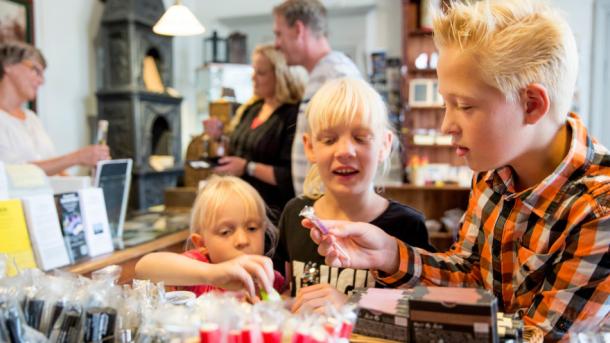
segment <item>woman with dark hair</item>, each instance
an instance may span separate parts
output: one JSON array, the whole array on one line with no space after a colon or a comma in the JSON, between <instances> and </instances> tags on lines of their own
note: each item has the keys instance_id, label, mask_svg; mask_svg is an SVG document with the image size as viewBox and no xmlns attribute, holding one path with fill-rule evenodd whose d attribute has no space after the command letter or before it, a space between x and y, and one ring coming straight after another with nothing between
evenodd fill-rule
<instances>
[{"instance_id":1,"label":"woman with dark hair","mask_svg":"<svg viewBox=\"0 0 610 343\"><path fill-rule=\"evenodd\" d=\"M61 156L57 156L53 143L44 129L40 120L35 113L23 106L28 101L35 100L38 88L44 83L44 71L46 67L46 62L40 50L28 44L20 42L2 42L0 46L0 161L13 164L26 163L32 163L43 169L47 175L62 174L65 169L76 165L93 166L100 160L104 160L110 158L108 146L104 145L91 145Z\"/></svg>"}]
</instances>

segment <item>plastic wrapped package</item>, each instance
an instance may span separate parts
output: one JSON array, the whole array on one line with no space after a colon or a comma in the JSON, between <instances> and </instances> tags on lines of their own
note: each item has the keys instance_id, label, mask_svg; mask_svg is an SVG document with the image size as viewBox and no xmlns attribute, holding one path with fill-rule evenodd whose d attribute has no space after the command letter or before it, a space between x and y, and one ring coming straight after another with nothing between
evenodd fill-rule
<instances>
[{"instance_id":1,"label":"plastic wrapped package","mask_svg":"<svg viewBox=\"0 0 610 343\"><path fill-rule=\"evenodd\" d=\"M121 272L121 268L117 266L109 266L94 273L92 281L88 284L87 297L84 304L83 337L84 342L109 342L114 341L117 336L118 324L118 309L121 308L121 302L123 295L123 289L116 284Z\"/></svg>"}]
</instances>

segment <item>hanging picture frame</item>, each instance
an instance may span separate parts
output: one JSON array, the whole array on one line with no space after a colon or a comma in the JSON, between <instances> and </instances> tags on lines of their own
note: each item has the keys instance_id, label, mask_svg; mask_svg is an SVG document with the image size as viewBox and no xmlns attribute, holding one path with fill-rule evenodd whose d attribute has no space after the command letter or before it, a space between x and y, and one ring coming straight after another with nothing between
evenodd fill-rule
<instances>
[{"instance_id":1,"label":"hanging picture frame","mask_svg":"<svg viewBox=\"0 0 610 343\"><path fill-rule=\"evenodd\" d=\"M0 0L0 41L18 40L33 44L34 39L33 5L32 0Z\"/></svg>"}]
</instances>

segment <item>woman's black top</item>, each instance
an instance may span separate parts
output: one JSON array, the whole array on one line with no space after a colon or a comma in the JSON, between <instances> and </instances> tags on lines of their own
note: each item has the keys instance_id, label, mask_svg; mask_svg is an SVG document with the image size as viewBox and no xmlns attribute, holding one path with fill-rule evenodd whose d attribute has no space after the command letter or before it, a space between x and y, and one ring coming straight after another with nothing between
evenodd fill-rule
<instances>
[{"instance_id":1,"label":"woman's black top","mask_svg":"<svg viewBox=\"0 0 610 343\"><path fill-rule=\"evenodd\" d=\"M277 185L272 185L243 173L242 178L253 186L260 194L271 211L271 219L276 225L280 214L288 200L294 197L291 173L291 148L295 133L298 110L298 104L283 104L278 107L265 122L253 129L251 127L253 121L257 116L263 105L263 100L256 102L246 109L240 122L230 137L229 150L229 155L241 157L247 160L272 166Z\"/></svg>"}]
</instances>

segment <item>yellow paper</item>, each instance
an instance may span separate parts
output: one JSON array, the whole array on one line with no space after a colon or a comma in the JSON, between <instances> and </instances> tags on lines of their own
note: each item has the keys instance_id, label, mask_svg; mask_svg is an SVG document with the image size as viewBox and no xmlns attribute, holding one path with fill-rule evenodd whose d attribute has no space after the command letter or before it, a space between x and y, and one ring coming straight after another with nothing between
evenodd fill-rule
<instances>
[{"instance_id":1,"label":"yellow paper","mask_svg":"<svg viewBox=\"0 0 610 343\"><path fill-rule=\"evenodd\" d=\"M21 269L36 268L36 263L32 249L23 211L21 201L16 199L10 200L0 201L0 253L8 254L8 276L16 275L17 271L14 264L16 264Z\"/></svg>"}]
</instances>

